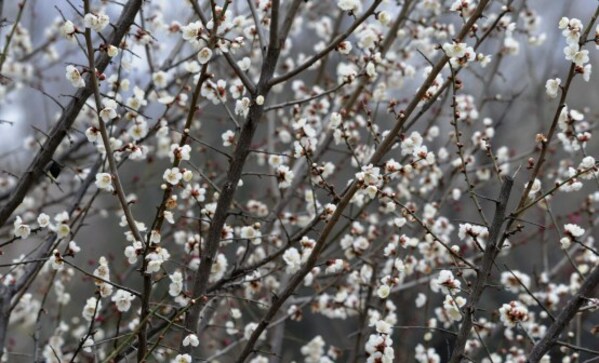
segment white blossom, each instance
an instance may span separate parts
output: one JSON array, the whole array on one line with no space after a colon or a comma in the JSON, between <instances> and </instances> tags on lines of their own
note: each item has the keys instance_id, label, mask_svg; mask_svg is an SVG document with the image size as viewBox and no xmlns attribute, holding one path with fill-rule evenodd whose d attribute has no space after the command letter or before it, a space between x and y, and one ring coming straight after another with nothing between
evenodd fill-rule
<instances>
[{"instance_id":1,"label":"white blossom","mask_svg":"<svg viewBox=\"0 0 599 363\"><path fill-rule=\"evenodd\" d=\"M286 264L287 265L286 269L287 273L295 273L300 269L301 265L301 256L299 252L295 247L292 247L287 249L284 253L282 257Z\"/></svg>"},{"instance_id":2,"label":"white blossom","mask_svg":"<svg viewBox=\"0 0 599 363\"><path fill-rule=\"evenodd\" d=\"M140 241L136 241L131 245L126 247L124 251L124 254L127 258L129 263L132 264L136 263L138 257L141 253L142 249L142 244Z\"/></svg>"},{"instance_id":3,"label":"white blossom","mask_svg":"<svg viewBox=\"0 0 599 363\"><path fill-rule=\"evenodd\" d=\"M67 39L72 42L76 42L76 28L72 22L68 20L63 23L63 24L60 28L60 34Z\"/></svg>"},{"instance_id":4,"label":"white blossom","mask_svg":"<svg viewBox=\"0 0 599 363\"><path fill-rule=\"evenodd\" d=\"M171 282L169 285L169 295L175 297L182 293L183 287L183 282L184 284L182 272L178 271L175 271L173 274L169 275Z\"/></svg>"},{"instance_id":5,"label":"white blossom","mask_svg":"<svg viewBox=\"0 0 599 363\"><path fill-rule=\"evenodd\" d=\"M250 323L246 325L244 329L243 336L246 340L250 338L253 333L258 326L258 324L256 323ZM259 340L264 340L266 336L265 337L264 331L260 334Z\"/></svg>"},{"instance_id":6,"label":"white blossom","mask_svg":"<svg viewBox=\"0 0 599 363\"><path fill-rule=\"evenodd\" d=\"M386 299L389 296L390 292L390 288L388 285L384 284L382 286L381 284L377 290L377 293L378 297L382 299Z\"/></svg>"},{"instance_id":7,"label":"white blossom","mask_svg":"<svg viewBox=\"0 0 599 363\"><path fill-rule=\"evenodd\" d=\"M86 84L83 78L80 73L76 67L72 65L68 65L66 68L66 79L70 81L73 87L80 88L85 87Z\"/></svg>"},{"instance_id":8,"label":"white blossom","mask_svg":"<svg viewBox=\"0 0 599 363\"><path fill-rule=\"evenodd\" d=\"M168 251L163 247L158 247L155 251L150 253L146 256L146 260L148 261L147 266L146 273L150 274L151 273L159 272L163 263L170 259L170 255Z\"/></svg>"},{"instance_id":9,"label":"white blossom","mask_svg":"<svg viewBox=\"0 0 599 363\"><path fill-rule=\"evenodd\" d=\"M519 323L528 320L528 310L525 306L520 303L516 301L512 301L508 304L503 304L501 308L499 308L500 319L503 324L509 327L515 327Z\"/></svg>"},{"instance_id":10,"label":"white blossom","mask_svg":"<svg viewBox=\"0 0 599 363\"><path fill-rule=\"evenodd\" d=\"M554 78L556 79L551 79L547 80L546 85L545 83L546 92L549 97L553 98L557 97L560 88L561 80L560 78Z\"/></svg>"},{"instance_id":11,"label":"white blossom","mask_svg":"<svg viewBox=\"0 0 599 363\"><path fill-rule=\"evenodd\" d=\"M421 293L419 293L415 301L415 304L417 308L421 308L422 307L426 304L427 298L425 294Z\"/></svg>"},{"instance_id":12,"label":"white blossom","mask_svg":"<svg viewBox=\"0 0 599 363\"><path fill-rule=\"evenodd\" d=\"M436 279L431 280L431 289L435 292L442 291L444 294L457 293L461 287L461 282L454 277L452 272L448 270L442 270Z\"/></svg>"},{"instance_id":13,"label":"white blossom","mask_svg":"<svg viewBox=\"0 0 599 363\"><path fill-rule=\"evenodd\" d=\"M97 14L87 13L84 17L83 23L86 28L90 28L96 31L96 32L100 32L109 24L110 20L107 15L103 13Z\"/></svg>"},{"instance_id":14,"label":"white blossom","mask_svg":"<svg viewBox=\"0 0 599 363\"><path fill-rule=\"evenodd\" d=\"M361 4L359 0L337 0L337 5L340 9L344 11L359 12L361 9Z\"/></svg>"},{"instance_id":15,"label":"white blossom","mask_svg":"<svg viewBox=\"0 0 599 363\"><path fill-rule=\"evenodd\" d=\"M100 112L100 116L104 122L107 122L117 117L118 115L116 111L117 105L116 101L115 101L111 99L106 99L103 101L104 107Z\"/></svg>"},{"instance_id":16,"label":"white blossom","mask_svg":"<svg viewBox=\"0 0 599 363\"><path fill-rule=\"evenodd\" d=\"M277 167L276 173L279 184L279 187L283 189L288 188L293 180L294 176L294 174L287 165L281 165Z\"/></svg>"},{"instance_id":17,"label":"white blossom","mask_svg":"<svg viewBox=\"0 0 599 363\"><path fill-rule=\"evenodd\" d=\"M577 238L579 238L583 236L585 232L585 230L579 226L575 224L566 224L564 227L564 232L572 237Z\"/></svg>"},{"instance_id":18,"label":"white blossom","mask_svg":"<svg viewBox=\"0 0 599 363\"><path fill-rule=\"evenodd\" d=\"M42 228L45 228L49 226L50 224L50 218L47 214L43 213L39 213L41 214L37 217L37 221L38 225Z\"/></svg>"},{"instance_id":19,"label":"white blossom","mask_svg":"<svg viewBox=\"0 0 599 363\"><path fill-rule=\"evenodd\" d=\"M152 74L152 79L157 89L162 89L166 87L168 83L168 76L166 72L162 71L158 71Z\"/></svg>"},{"instance_id":20,"label":"white blossom","mask_svg":"<svg viewBox=\"0 0 599 363\"><path fill-rule=\"evenodd\" d=\"M102 306L101 302L96 298L95 297L91 297L87 299L87 300L82 312L82 317L87 321L91 321L93 318L101 308Z\"/></svg>"},{"instance_id":21,"label":"white blossom","mask_svg":"<svg viewBox=\"0 0 599 363\"><path fill-rule=\"evenodd\" d=\"M118 311L122 312L126 312L130 309L131 305L131 301L135 300L135 296L131 293L127 291L120 289L118 289L111 299L115 304L116 306Z\"/></svg>"},{"instance_id":22,"label":"white blossom","mask_svg":"<svg viewBox=\"0 0 599 363\"><path fill-rule=\"evenodd\" d=\"M464 57L468 49L468 47L466 43L458 43L454 42L452 43L447 43L443 44L442 48L446 55L451 58L451 57L460 58Z\"/></svg>"},{"instance_id":23,"label":"white blossom","mask_svg":"<svg viewBox=\"0 0 599 363\"><path fill-rule=\"evenodd\" d=\"M564 48L564 52L566 60L570 61L576 65L582 67L585 63L589 62L588 49L581 50L578 44L570 44Z\"/></svg>"},{"instance_id":24,"label":"white blossom","mask_svg":"<svg viewBox=\"0 0 599 363\"><path fill-rule=\"evenodd\" d=\"M52 254L50 258L50 264L53 270L62 270L64 267L64 262L62 257L59 251L55 249Z\"/></svg>"},{"instance_id":25,"label":"white blossom","mask_svg":"<svg viewBox=\"0 0 599 363\"><path fill-rule=\"evenodd\" d=\"M183 175L178 167L174 167L172 168L166 169L164 173L163 174L163 179L167 182L172 185L176 185L180 182L183 177Z\"/></svg>"},{"instance_id":26,"label":"white blossom","mask_svg":"<svg viewBox=\"0 0 599 363\"><path fill-rule=\"evenodd\" d=\"M107 52L108 56L112 58L117 56L119 53L119 48L113 45L108 45L107 48Z\"/></svg>"},{"instance_id":27,"label":"white blossom","mask_svg":"<svg viewBox=\"0 0 599 363\"><path fill-rule=\"evenodd\" d=\"M212 57L213 52L212 51L210 48L206 47L203 47L198 53L197 57L200 64L203 65L209 62Z\"/></svg>"},{"instance_id":28,"label":"white blossom","mask_svg":"<svg viewBox=\"0 0 599 363\"><path fill-rule=\"evenodd\" d=\"M99 189L105 190L111 193L114 189L112 182L112 176L108 173L99 173L97 174L96 175L96 180L95 184L98 188Z\"/></svg>"},{"instance_id":29,"label":"white blossom","mask_svg":"<svg viewBox=\"0 0 599 363\"><path fill-rule=\"evenodd\" d=\"M68 245L68 249L70 254L74 255L81 251L81 249L75 241L70 241Z\"/></svg>"},{"instance_id":30,"label":"white blossom","mask_svg":"<svg viewBox=\"0 0 599 363\"><path fill-rule=\"evenodd\" d=\"M23 239L27 238L30 234L31 233L31 229L29 225L23 223L21 216L17 216L13 224L14 228L13 233L15 237Z\"/></svg>"},{"instance_id":31,"label":"white blossom","mask_svg":"<svg viewBox=\"0 0 599 363\"><path fill-rule=\"evenodd\" d=\"M192 363L193 360L192 359L191 355L187 354L178 354L172 361L172 363Z\"/></svg>"},{"instance_id":32,"label":"white blossom","mask_svg":"<svg viewBox=\"0 0 599 363\"><path fill-rule=\"evenodd\" d=\"M222 134L221 137L223 141L223 146L226 147L233 145L235 142L235 132L231 131L232 130L228 130Z\"/></svg>"},{"instance_id":33,"label":"white blossom","mask_svg":"<svg viewBox=\"0 0 599 363\"><path fill-rule=\"evenodd\" d=\"M240 231L240 237L243 239L249 239L252 244L257 245L261 243L262 242L261 237L262 235L259 229L255 225L253 226L243 226Z\"/></svg>"},{"instance_id":34,"label":"white blossom","mask_svg":"<svg viewBox=\"0 0 599 363\"><path fill-rule=\"evenodd\" d=\"M184 339L182 343L183 346L190 346L197 347L199 344L199 340L196 334L188 334Z\"/></svg>"}]
</instances>

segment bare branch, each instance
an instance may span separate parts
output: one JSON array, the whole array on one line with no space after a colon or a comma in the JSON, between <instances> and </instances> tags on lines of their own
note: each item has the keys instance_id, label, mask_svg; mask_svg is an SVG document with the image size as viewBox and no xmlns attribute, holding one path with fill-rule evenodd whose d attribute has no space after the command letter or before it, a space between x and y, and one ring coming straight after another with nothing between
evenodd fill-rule
<instances>
[{"instance_id":1,"label":"bare branch","mask_svg":"<svg viewBox=\"0 0 599 363\"><path fill-rule=\"evenodd\" d=\"M454 347L451 358L449 362L454 363L461 362L463 358L466 342L470 335L473 323L474 315L478 307L479 301L486 286L487 281L490 276L502 230L502 226L505 220L505 212L513 184L513 180L506 176L499 194L495 212L489 233L489 239L485 248L482 262L478 271L473 290L468 299L468 303L463 310L462 324L459 331Z\"/></svg>"}]
</instances>

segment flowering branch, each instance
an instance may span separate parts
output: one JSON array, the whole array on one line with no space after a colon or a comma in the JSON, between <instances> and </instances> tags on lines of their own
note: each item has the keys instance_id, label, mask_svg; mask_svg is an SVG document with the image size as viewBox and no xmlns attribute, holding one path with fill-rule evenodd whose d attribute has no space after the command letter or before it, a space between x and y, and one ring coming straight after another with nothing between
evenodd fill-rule
<instances>
[{"instance_id":1,"label":"flowering branch","mask_svg":"<svg viewBox=\"0 0 599 363\"><path fill-rule=\"evenodd\" d=\"M44 169L51 160L54 153L64 138L74 122L77 116L85 104L88 97L92 95L93 91L91 80L91 73L88 77L87 86L78 90L64 110L60 118L48 134L48 137L40 150L32 161L14 189L7 201L0 210L0 226L3 226L9 218L14 210L19 206L31 187L38 179L44 175ZM115 26L114 30L109 38L109 44L118 46L128 30L142 4L142 0L129 0L123 9L120 17ZM110 59L107 53L103 52L94 60L95 69L101 73L108 66Z\"/></svg>"}]
</instances>

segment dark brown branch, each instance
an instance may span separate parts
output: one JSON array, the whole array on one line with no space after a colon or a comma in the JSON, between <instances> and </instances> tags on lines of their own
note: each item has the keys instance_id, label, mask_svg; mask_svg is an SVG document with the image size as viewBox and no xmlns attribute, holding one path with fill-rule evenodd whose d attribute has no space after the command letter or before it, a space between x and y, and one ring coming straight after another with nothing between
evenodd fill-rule
<instances>
[{"instance_id":1,"label":"dark brown branch","mask_svg":"<svg viewBox=\"0 0 599 363\"><path fill-rule=\"evenodd\" d=\"M489 239L485 249L480 269L477 271L477 275L473 290L468 299L468 303L463 312L463 322L461 326L456 340L451 358L449 363L457 363L462 361L466 343L470 335L473 324L474 315L492 269L494 262L498 242L500 238L503 224L505 220L505 214L507 205L513 184L513 180L509 176L505 176L501 190L497 199L496 208L493 220L490 227L489 235Z\"/></svg>"},{"instance_id":2,"label":"dark brown branch","mask_svg":"<svg viewBox=\"0 0 599 363\"><path fill-rule=\"evenodd\" d=\"M559 337L569 323L578 312L580 308L589 298L599 283L599 267L596 266L592 272L586 279L576 294L571 298L553 323L548 328L544 337L535 344L528 357L527 362L534 363L539 362L544 355L553 347L558 343Z\"/></svg>"},{"instance_id":3,"label":"dark brown branch","mask_svg":"<svg viewBox=\"0 0 599 363\"><path fill-rule=\"evenodd\" d=\"M190 331L196 331L201 310L205 304L204 300L212 267L220 242L221 232L229 213L229 209L234 197L246 159L250 152L251 143L259 122L264 112L264 106L256 104L255 99L259 94L266 97L271 87L269 83L273 76L277 61L281 50L280 45L285 39L278 40L278 0L273 3L269 45L266 58L262 66L260 78L256 90L252 95L253 102L241 131L225 181L218 198L217 205L208 233L204 249L201 254L201 262L195 277L192 291L192 295L196 300L192 304L185 318L185 328ZM190 347L183 347L183 351L188 351Z\"/></svg>"},{"instance_id":4,"label":"dark brown branch","mask_svg":"<svg viewBox=\"0 0 599 363\"><path fill-rule=\"evenodd\" d=\"M253 0L248 0L247 3L254 21L254 22L256 29L257 36L260 46L260 47L263 57L266 55L266 51L267 47L265 43L265 37L263 29L260 25L260 23L255 4Z\"/></svg>"}]
</instances>

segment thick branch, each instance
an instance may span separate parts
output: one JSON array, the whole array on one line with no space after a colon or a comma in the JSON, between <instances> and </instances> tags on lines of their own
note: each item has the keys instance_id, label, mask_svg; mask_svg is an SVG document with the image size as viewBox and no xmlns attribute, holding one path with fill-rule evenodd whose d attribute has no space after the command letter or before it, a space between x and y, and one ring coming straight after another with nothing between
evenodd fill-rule
<instances>
[{"instance_id":1,"label":"thick branch","mask_svg":"<svg viewBox=\"0 0 599 363\"><path fill-rule=\"evenodd\" d=\"M256 93L252 94L253 102L241 131L225 181L218 198L217 205L208 233L204 248L201 252L201 262L195 277L192 291L192 295L196 300L190 308L185 320L185 328L191 331L196 330L200 313L205 303L203 299L206 292L213 263L220 243L221 233L237 188L245 162L249 153L252 140L259 122L264 112L264 105L258 105L254 99L259 95L266 97L270 89L269 82L273 76L275 67L280 54L280 45L285 39L278 39L278 0L273 4L270 34L270 40L266 58L263 63L259 82L256 88ZM184 351L190 349L186 347Z\"/></svg>"},{"instance_id":2,"label":"thick branch","mask_svg":"<svg viewBox=\"0 0 599 363\"><path fill-rule=\"evenodd\" d=\"M595 267L591 274L587 277L576 295L571 298L553 323L549 327L544 337L535 344L529 355L527 362L534 363L539 362L544 355L557 343L560 335L569 323L578 312L580 308L591 295L599 283L599 267Z\"/></svg>"},{"instance_id":3,"label":"thick branch","mask_svg":"<svg viewBox=\"0 0 599 363\"><path fill-rule=\"evenodd\" d=\"M505 212L513 184L513 180L509 176L505 176L496 207L495 214L489 232L489 239L485 249L480 269L477 273L477 277L474 284L474 288L468 299L468 303L463 313L463 321L455 343L453 352L449 363L455 363L461 362L467 340L470 334L472 328L474 315L483 292L488 278L490 276L496 254L497 244L500 238L502 227L505 220Z\"/></svg>"}]
</instances>

